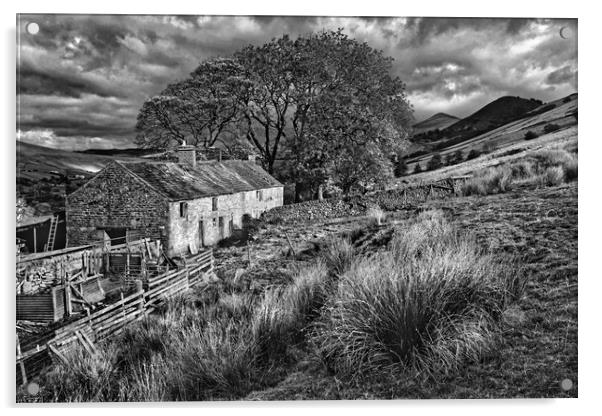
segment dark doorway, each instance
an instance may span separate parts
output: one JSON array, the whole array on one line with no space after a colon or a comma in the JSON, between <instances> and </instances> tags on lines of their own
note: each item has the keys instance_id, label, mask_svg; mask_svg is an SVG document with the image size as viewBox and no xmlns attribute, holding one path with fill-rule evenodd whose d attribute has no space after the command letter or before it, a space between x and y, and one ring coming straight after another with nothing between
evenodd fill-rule
<instances>
[{"instance_id":1,"label":"dark doorway","mask_svg":"<svg viewBox=\"0 0 602 416\"><path fill-rule=\"evenodd\" d=\"M125 244L127 241L126 237L127 233L127 229L125 228L105 228L104 231L106 232L110 239L110 245L113 246L121 244Z\"/></svg>"},{"instance_id":2,"label":"dark doorway","mask_svg":"<svg viewBox=\"0 0 602 416\"><path fill-rule=\"evenodd\" d=\"M202 221L203 220L199 221L198 229L199 239L198 241L199 247L200 248L205 246L205 239L204 237L205 233L204 229L205 230L204 222Z\"/></svg>"},{"instance_id":3,"label":"dark doorway","mask_svg":"<svg viewBox=\"0 0 602 416\"><path fill-rule=\"evenodd\" d=\"M248 214L243 214L242 219L242 224L243 228L246 228L248 226L252 219L251 215L247 213Z\"/></svg>"},{"instance_id":4,"label":"dark doorway","mask_svg":"<svg viewBox=\"0 0 602 416\"><path fill-rule=\"evenodd\" d=\"M219 217L219 235L220 239L223 239L225 234L225 230L224 229L225 225L224 221L224 217Z\"/></svg>"}]
</instances>

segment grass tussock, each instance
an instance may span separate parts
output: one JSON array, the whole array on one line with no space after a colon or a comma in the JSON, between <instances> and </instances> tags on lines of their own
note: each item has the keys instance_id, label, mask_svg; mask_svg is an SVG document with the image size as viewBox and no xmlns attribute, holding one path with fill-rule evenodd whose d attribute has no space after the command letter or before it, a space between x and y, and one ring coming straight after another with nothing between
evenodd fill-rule
<instances>
[{"instance_id":1,"label":"grass tussock","mask_svg":"<svg viewBox=\"0 0 602 416\"><path fill-rule=\"evenodd\" d=\"M370 219L373 224L379 226L384 222L386 217L386 213L378 206L370 206L367 211L366 214Z\"/></svg>"},{"instance_id":2,"label":"grass tussock","mask_svg":"<svg viewBox=\"0 0 602 416\"><path fill-rule=\"evenodd\" d=\"M507 192L515 186L524 185L553 186L578 179L578 163L577 154L563 149L552 149L550 150L542 150L535 152L521 160L479 171L461 187L461 194L465 196L474 195L486 195Z\"/></svg>"},{"instance_id":3,"label":"grass tussock","mask_svg":"<svg viewBox=\"0 0 602 416\"><path fill-rule=\"evenodd\" d=\"M49 402L77 402L88 401L95 402L104 401L118 394L114 386L115 364L115 348L102 349L99 353L91 357L83 348L79 346L64 354L67 364L58 366L50 371L41 375L41 384L53 388L43 390L44 395L43 400Z\"/></svg>"},{"instance_id":4,"label":"grass tussock","mask_svg":"<svg viewBox=\"0 0 602 416\"><path fill-rule=\"evenodd\" d=\"M324 260L326 267L336 275L341 275L350 267L355 257L355 250L350 240L348 239L336 238L332 238L327 241L322 253L322 259Z\"/></svg>"},{"instance_id":5,"label":"grass tussock","mask_svg":"<svg viewBox=\"0 0 602 416\"><path fill-rule=\"evenodd\" d=\"M498 332L497 323L504 309L521 294L523 285L513 266L483 252L472 239L457 232L445 221L440 213L424 214L411 228L396 233L389 251L366 258L358 259L340 279L338 289L329 300L314 333L312 341L326 365L341 378L351 380L360 379L367 375L402 374L406 373L429 375L452 372L468 362L474 362L495 347Z\"/></svg>"},{"instance_id":6,"label":"grass tussock","mask_svg":"<svg viewBox=\"0 0 602 416\"><path fill-rule=\"evenodd\" d=\"M513 173L511 169L507 167L496 167L494 168L490 168L480 173L463 184L461 191L463 195L486 195L506 192L512 189L513 177Z\"/></svg>"}]
</instances>

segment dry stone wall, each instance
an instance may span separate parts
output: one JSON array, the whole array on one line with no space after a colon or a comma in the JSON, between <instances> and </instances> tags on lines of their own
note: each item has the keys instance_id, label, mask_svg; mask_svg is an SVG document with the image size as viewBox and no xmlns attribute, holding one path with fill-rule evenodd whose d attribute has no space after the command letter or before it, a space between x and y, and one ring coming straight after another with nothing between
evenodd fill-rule
<instances>
[{"instance_id":1,"label":"dry stone wall","mask_svg":"<svg viewBox=\"0 0 602 416\"><path fill-rule=\"evenodd\" d=\"M370 194L350 196L342 198L332 198L321 201L310 201L282 206L272 209L261 217L263 221L269 224L288 223L294 223L306 221L323 220L352 216L366 215L369 208L377 206L385 211L393 211L411 207L424 202L428 199L440 199L455 195L457 190L457 183L453 180L444 180L438 182L398 189L394 189L375 192Z\"/></svg>"}]
</instances>

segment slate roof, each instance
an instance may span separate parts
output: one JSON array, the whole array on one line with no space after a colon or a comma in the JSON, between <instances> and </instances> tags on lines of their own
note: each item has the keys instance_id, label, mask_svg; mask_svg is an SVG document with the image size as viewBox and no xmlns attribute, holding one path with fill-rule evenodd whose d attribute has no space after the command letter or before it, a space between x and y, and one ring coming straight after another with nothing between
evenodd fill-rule
<instances>
[{"instance_id":1,"label":"slate roof","mask_svg":"<svg viewBox=\"0 0 602 416\"><path fill-rule=\"evenodd\" d=\"M16 223L16 228L19 228L28 226L32 225L41 224L50 220L53 218L53 215L48 215L44 216L25 216L21 221Z\"/></svg>"},{"instance_id":2,"label":"slate roof","mask_svg":"<svg viewBox=\"0 0 602 416\"><path fill-rule=\"evenodd\" d=\"M194 199L284 186L254 162L239 160L229 160L227 161L198 161L196 167L172 162L116 162L137 176L158 192L173 201Z\"/></svg>"}]
</instances>

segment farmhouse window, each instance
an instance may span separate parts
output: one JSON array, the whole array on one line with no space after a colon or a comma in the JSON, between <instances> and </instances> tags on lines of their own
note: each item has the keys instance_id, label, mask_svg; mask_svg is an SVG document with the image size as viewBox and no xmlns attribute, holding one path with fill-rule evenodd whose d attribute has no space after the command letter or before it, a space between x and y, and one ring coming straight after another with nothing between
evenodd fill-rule
<instances>
[{"instance_id":1,"label":"farmhouse window","mask_svg":"<svg viewBox=\"0 0 602 416\"><path fill-rule=\"evenodd\" d=\"M263 197L263 194L261 190L257 190L259 191L256 191L256 198L258 201L262 201Z\"/></svg>"},{"instance_id":2,"label":"farmhouse window","mask_svg":"<svg viewBox=\"0 0 602 416\"><path fill-rule=\"evenodd\" d=\"M180 211L180 216L181 218L185 218L187 215L188 207L188 203L186 202L180 202L180 207L179 205Z\"/></svg>"},{"instance_id":3,"label":"farmhouse window","mask_svg":"<svg viewBox=\"0 0 602 416\"><path fill-rule=\"evenodd\" d=\"M217 197L213 197L212 200L212 211L217 211L218 209L218 199Z\"/></svg>"}]
</instances>

